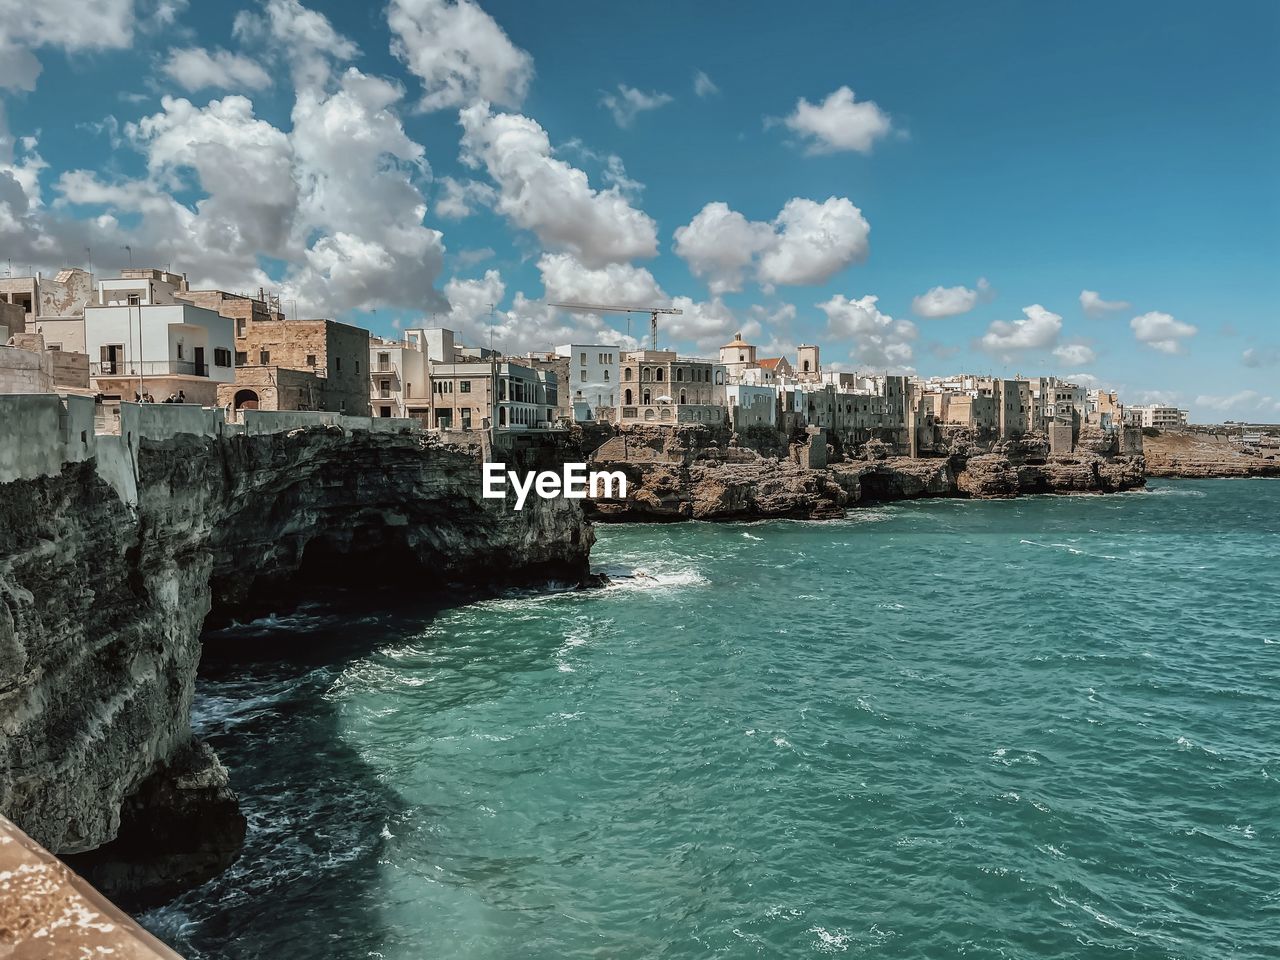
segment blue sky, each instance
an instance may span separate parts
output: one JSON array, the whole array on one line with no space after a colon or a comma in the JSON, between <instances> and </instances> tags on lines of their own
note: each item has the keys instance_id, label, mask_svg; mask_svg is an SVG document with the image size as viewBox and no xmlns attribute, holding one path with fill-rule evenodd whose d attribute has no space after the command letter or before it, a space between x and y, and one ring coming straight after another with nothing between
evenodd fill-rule
<instances>
[{"instance_id":1,"label":"blue sky","mask_svg":"<svg viewBox=\"0 0 1280 960\"><path fill-rule=\"evenodd\" d=\"M1280 255L1279 3L1095 3L807 3L802 5L395 0L386 6L270 0L242 5L150 0L55 1L6 13L0 32L0 241L16 272L92 260L101 273L133 260L171 266L231 290L275 289L306 313L356 320L381 333L426 320L521 351L571 339L609 342L627 329L625 320L551 310L545 299L676 302L686 313L663 324L662 344L704 355L741 328L768 353L819 341L825 362L849 369L1073 374L1120 390L1127 401L1170 400L1191 407L1195 419L1280 419L1280 332L1272 285Z\"/></svg>"}]
</instances>

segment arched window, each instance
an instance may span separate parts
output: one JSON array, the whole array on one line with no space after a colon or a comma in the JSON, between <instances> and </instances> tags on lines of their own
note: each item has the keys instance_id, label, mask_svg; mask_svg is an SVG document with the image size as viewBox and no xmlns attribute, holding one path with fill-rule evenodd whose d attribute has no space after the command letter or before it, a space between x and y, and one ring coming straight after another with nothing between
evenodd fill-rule
<instances>
[{"instance_id":1,"label":"arched window","mask_svg":"<svg viewBox=\"0 0 1280 960\"><path fill-rule=\"evenodd\" d=\"M604 368L603 373L603 380L608 382L609 378L609 370Z\"/></svg>"},{"instance_id":2,"label":"arched window","mask_svg":"<svg viewBox=\"0 0 1280 960\"><path fill-rule=\"evenodd\" d=\"M630 388L629 388L624 391L624 404L628 405L632 404L632 392Z\"/></svg>"},{"instance_id":3,"label":"arched window","mask_svg":"<svg viewBox=\"0 0 1280 960\"><path fill-rule=\"evenodd\" d=\"M644 382L649 382L652 378L652 372L651 368L646 367L642 368L641 375L641 380Z\"/></svg>"},{"instance_id":4,"label":"arched window","mask_svg":"<svg viewBox=\"0 0 1280 960\"><path fill-rule=\"evenodd\" d=\"M645 405L650 405L652 401L651 400L651 395L649 390L645 389L643 393L642 403Z\"/></svg>"},{"instance_id":5,"label":"arched window","mask_svg":"<svg viewBox=\"0 0 1280 960\"><path fill-rule=\"evenodd\" d=\"M683 405L687 403L686 396L686 391L683 389L681 389L679 397L679 403Z\"/></svg>"},{"instance_id":6,"label":"arched window","mask_svg":"<svg viewBox=\"0 0 1280 960\"><path fill-rule=\"evenodd\" d=\"M646 420L650 420L654 419L655 415L654 411L651 407L647 407L644 413L644 417Z\"/></svg>"},{"instance_id":7,"label":"arched window","mask_svg":"<svg viewBox=\"0 0 1280 960\"><path fill-rule=\"evenodd\" d=\"M678 382L682 382L684 379L684 372L683 368L677 368L675 372L675 380Z\"/></svg>"},{"instance_id":8,"label":"arched window","mask_svg":"<svg viewBox=\"0 0 1280 960\"><path fill-rule=\"evenodd\" d=\"M723 384L724 371L717 371L716 374L715 381L717 385Z\"/></svg>"},{"instance_id":9,"label":"arched window","mask_svg":"<svg viewBox=\"0 0 1280 960\"><path fill-rule=\"evenodd\" d=\"M660 419L665 420L669 420L671 417L671 412L669 407L662 407L659 412Z\"/></svg>"},{"instance_id":10,"label":"arched window","mask_svg":"<svg viewBox=\"0 0 1280 960\"><path fill-rule=\"evenodd\" d=\"M803 372L810 372L810 361L806 359L803 363Z\"/></svg>"},{"instance_id":11,"label":"arched window","mask_svg":"<svg viewBox=\"0 0 1280 960\"><path fill-rule=\"evenodd\" d=\"M632 380L632 369L629 367L625 367L623 373L623 377L626 382Z\"/></svg>"},{"instance_id":12,"label":"arched window","mask_svg":"<svg viewBox=\"0 0 1280 960\"><path fill-rule=\"evenodd\" d=\"M663 382L664 378L664 369L660 367L655 370L655 380L658 382Z\"/></svg>"}]
</instances>

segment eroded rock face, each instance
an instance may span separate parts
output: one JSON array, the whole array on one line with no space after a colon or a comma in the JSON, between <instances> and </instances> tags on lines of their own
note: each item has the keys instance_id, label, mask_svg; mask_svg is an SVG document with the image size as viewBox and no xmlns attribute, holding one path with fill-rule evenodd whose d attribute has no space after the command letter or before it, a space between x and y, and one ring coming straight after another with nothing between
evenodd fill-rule
<instances>
[{"instance_id":1,"label":"eroded rock face","mask_svg":"<svg viewBox=\"0 0 1280 960\"><path fill-rule=\"evenodd\" d=\"M1155 477L1208 478L1223 477L1280 477L1280 455L1273 450L1262 452L1250 452L1231 442L1226 436L1177 431L1161 431L1152 436L1144 436L1143 443L1148 475Z\"/></svg>"},{"instance_id":2,"label":"eroded rock face","mask_svg":"<svg viewBox=\"0 0 1280 960\"><path fill-rule=\"evenodd\" d=\"M0 810L45 847L62 855L94 850L122 835L118 862L96 859L109 896L113 877L126 895L146 900L148 884L162 890L203 879L230 863L238 843L226 771L191 738L189 716L206 615L289 605L299 579L318 585L328 576L356 580L370 557L382 558L378 571L399 570L424 590L586 577L593 532L576 501L531 499L523 511L481 496L480 460L472 451L444 446L419 434L345 433L335 427L212 441L190 436L142 445L138 459L138 504L131 508L97 475L93 462L65 466L60 475L0 484ZM153 854L194 815L223 825L209 832L221 839L210 848L171 850L169 860L146 866L135 826L171 824L152 837ZM514 470L561 459L556 450L506 455Z\"/></svg>"},{"instance_id":3,"label":"eroded rock face","mask_svg":"<svg viewBox=\"0 0 1280 960\"><path fill-rule=\"evenodd\" d=\"M1049 457L1046 441L1036 437L1001 444L1001 452L943 458L915 458L882 456L833 464L823 469L804 469L789 460L756 457L746 452L733 452L738 459L713 458L687 459L682 449L679 463L650 459L639 462L612 461L599 465L624 472L629 482L628 500L587 502L588 515L603 521L714 520L833 517L862 502L938 497L1001 498L1033 493L1111 492L1141 486L1144 482L1142 457L1102 457L1087 453Z\"/></svg>"}]
</instances>

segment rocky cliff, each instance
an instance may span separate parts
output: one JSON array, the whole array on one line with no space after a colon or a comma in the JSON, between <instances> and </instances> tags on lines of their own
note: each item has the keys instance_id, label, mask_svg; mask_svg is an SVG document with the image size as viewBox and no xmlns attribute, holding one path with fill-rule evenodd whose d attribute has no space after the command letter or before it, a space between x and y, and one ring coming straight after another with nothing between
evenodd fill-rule
<instances>
[{"instance_id":1,"label":"rocky cliff","mask_svg":"<svg viewBox=\"0 0 1280 960\"><path fill-rule=\"evenodd\" d=\"M106 893L134 902L152 899L222 869L234 856L244 829L222 766L210 750L192 740L188 721L205 617L248 614L296 599L300 579L316 588L330 581L358 582L365 572L399 579L424 591L586 576L593 533L576 501L537 499L516 513L502 501L480 499L480 464L475 452L440 444L420 434L358 433L320 427L283 434L210 438L181 435L159 442L140 441L135 463L137 503L128 503L102 477L94 460L64 465L59 474L0 483L0 811L52 851L65 855L97 850L82 863ZM547 450L506 455L509 463L531 467L559 455Z\"/></svg>"},{"instance_id":2,"label":"rocky cliff","mask_svg":"<svg viewBox=\"0 0 1280 960\"><path fill-rule=\"evenodd\" d=\"M1280 477L1280 453L1273 449L1254 453L1230 442L1227 436L1177 431L1160 431L1143 439L1148 476L1159 477L1207 478L1222 477Z\"/></svg>"},{"instance_id":3,"label":"rocky cliff","mask_svg":"<svg viewBox=\"0 0 1280 960\"><path fill-rule=\"evenodd\" d=\"M588 516L603 521L735 520L741 519L837 517L860 502L937 497L997 498L1040 493L1104 493L1140 487L1144 482L1143 458L1085 452L1051 457L1042 439L1002 442L993 453L958 453L947 457L917 458L887 456L885 445L867 444L866 459L841 461L820 469L807 469L788 459L761 456L745 449L722 449L693 429L681 438L676 430L658 438L639 431L601 446L592 457L595 465L621 471L628 477L628 499L587 501Z\"/></svg>"}]
</instances>

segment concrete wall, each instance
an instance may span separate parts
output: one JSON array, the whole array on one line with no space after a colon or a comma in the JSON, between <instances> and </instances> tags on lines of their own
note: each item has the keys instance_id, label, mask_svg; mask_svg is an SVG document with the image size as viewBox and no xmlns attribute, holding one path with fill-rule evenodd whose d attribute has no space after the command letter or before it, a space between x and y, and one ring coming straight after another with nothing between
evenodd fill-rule
<instances>
[{"instance_id":1,"label":"concrete wall","mask_svg":"<svg viewBox=\"0 0 1280 960\"><path fill-rule=\"evenodd\" d=\"M1073 429L1070 423L1053 422L1048 424L1047 431L1049 437L1051 454L1070 454L1073 449Z\"/></svg>"},{"instance_id":2,"label":"concrete wall","mask_svg":"<svg viewBox=\"0 0 1280 960\"><path fill-rule=\"evenodd\" d=\"M54 387L52 363L44 353L0 344L0 394L36 394L51 393Z\"/></svg>"}]
</instances>

